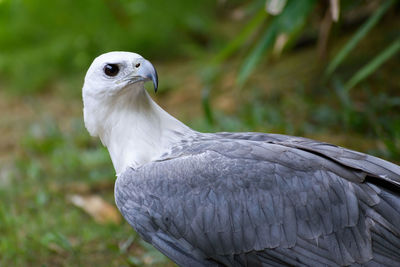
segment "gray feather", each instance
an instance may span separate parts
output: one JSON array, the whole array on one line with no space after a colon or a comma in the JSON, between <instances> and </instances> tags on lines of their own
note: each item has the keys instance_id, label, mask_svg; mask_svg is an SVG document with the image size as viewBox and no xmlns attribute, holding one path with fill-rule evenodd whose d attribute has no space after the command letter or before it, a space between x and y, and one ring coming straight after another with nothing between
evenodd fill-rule
<instances>
[{"instance_id":1,"label":"gray feather","mask_svg":"<svg viewBox=\"0 0 400 267\"><path fill-rule=\"evenodd\" d=\"M400 199L398 187L400 183L400 167L374 157L335 146L307 139L278 135L247 133L237 134L220 133L200 135L194 140L180 144L161 160L146 164L136 169L129 169L117 179L115 191L117 205L123 215L142 237L181 266L208 266L214 265L239 266L278 266L288 264L303 266L326 265L330 266L360 264L366 265L400 263L400 233Z\"/></svg>"}]
</instances>

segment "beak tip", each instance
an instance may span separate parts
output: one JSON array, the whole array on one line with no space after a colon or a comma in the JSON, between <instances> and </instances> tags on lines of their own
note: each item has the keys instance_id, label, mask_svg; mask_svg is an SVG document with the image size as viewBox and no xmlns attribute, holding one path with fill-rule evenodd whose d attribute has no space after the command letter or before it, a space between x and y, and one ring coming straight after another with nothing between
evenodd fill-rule
<instances>
[{"instance_id":1,"label":"beak tip","mask_svg":"<svg viewBox=\"0 0 400 267\"><path fill-rule=\"evenodd\" d=\"M156 71L155 70L154 68L154 76L153 74L151 78L153 83L154 89L154 91L157 92L158 88L158 76Z\"/></svg>"},{"instance_id":2,"label":"beak tip","mask_svg":"<svg viewBox=\"0 0 400 267\"><path fill-rule=\"evenodd\" d=\"M152 81L153 83L155 93L158 89L158 76L157 72L155 68L148 60L144 60L144 63L142 67L142 76Z\"/></svg>"}]
</instances>

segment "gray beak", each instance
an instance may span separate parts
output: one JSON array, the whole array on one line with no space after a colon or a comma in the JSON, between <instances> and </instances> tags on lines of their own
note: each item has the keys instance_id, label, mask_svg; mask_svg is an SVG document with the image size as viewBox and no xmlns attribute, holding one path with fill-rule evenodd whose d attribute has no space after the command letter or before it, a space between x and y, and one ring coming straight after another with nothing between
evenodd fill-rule
<instances>
[{"instance_id":1,"label":"gray beak","mask_svg":"<svg viewBox=\"0 0 400 267\"><path fill-rule=\"evenodd\" d=\"M141 76L142 77L146 80L151 80L153 83L154 87L154 91L157 92L158 86L158 76L156 70L152 64L147 60L143 59L143 60L141 63L141 65L137 73L137 75Z\"/></svg>"}]
</instances>

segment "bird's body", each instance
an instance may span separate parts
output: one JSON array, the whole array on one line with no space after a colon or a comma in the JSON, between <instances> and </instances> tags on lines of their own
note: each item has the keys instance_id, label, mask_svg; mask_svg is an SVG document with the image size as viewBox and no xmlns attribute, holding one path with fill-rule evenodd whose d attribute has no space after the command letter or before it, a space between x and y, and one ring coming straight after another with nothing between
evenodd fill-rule
<instances>
[{"instance_id":1,"label":"bird's body","mask_svg":"<svg viewBox=\"0 0 400 267\"><path fill-rule=\"evenodd\" d=\"M101 56L93 63L86 76L84 89L85 123L91 135L98 135L109 151L118 175L115 187L115 196L117 205L124 217L143 238L181 266L335 266L340 265L393 266L400 265L400 167L396 165L372 156L304 138L262 133L199 133L189 128L168 114L152 101L144 89L142 81L121 86L117 82L124 78L105 80L102 88L113 88L112 94L102 93L97 96L96 92L108 92L93 85L92 79L102 79L94 69L104 70L107 64L137 64L138 60L145 60L138 55L130 53L110 53Z\"/></svg>"}]
</instances>

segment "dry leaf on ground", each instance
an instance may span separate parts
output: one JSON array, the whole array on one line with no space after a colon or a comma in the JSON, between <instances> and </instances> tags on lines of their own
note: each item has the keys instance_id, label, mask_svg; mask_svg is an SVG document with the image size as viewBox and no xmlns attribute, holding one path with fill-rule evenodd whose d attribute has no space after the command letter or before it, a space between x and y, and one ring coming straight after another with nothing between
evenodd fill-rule
<instances>
[{"instance_id":1,"label":"dry leaf on ground","mask_svg":"<svg viewBox=\"0 0 400 267\"><path fill-rule=\"evenodd\" d=\"M76 195L69 195L68 198L69 201L76 206L82 208L86 212L93 217L95 221L101 224L109 223L113 223L117 224L121 222L121 216L119 212L115 206L110 204L97 195L92 195L84 196L74 194Z\"/></svg>"}]
</instances>

